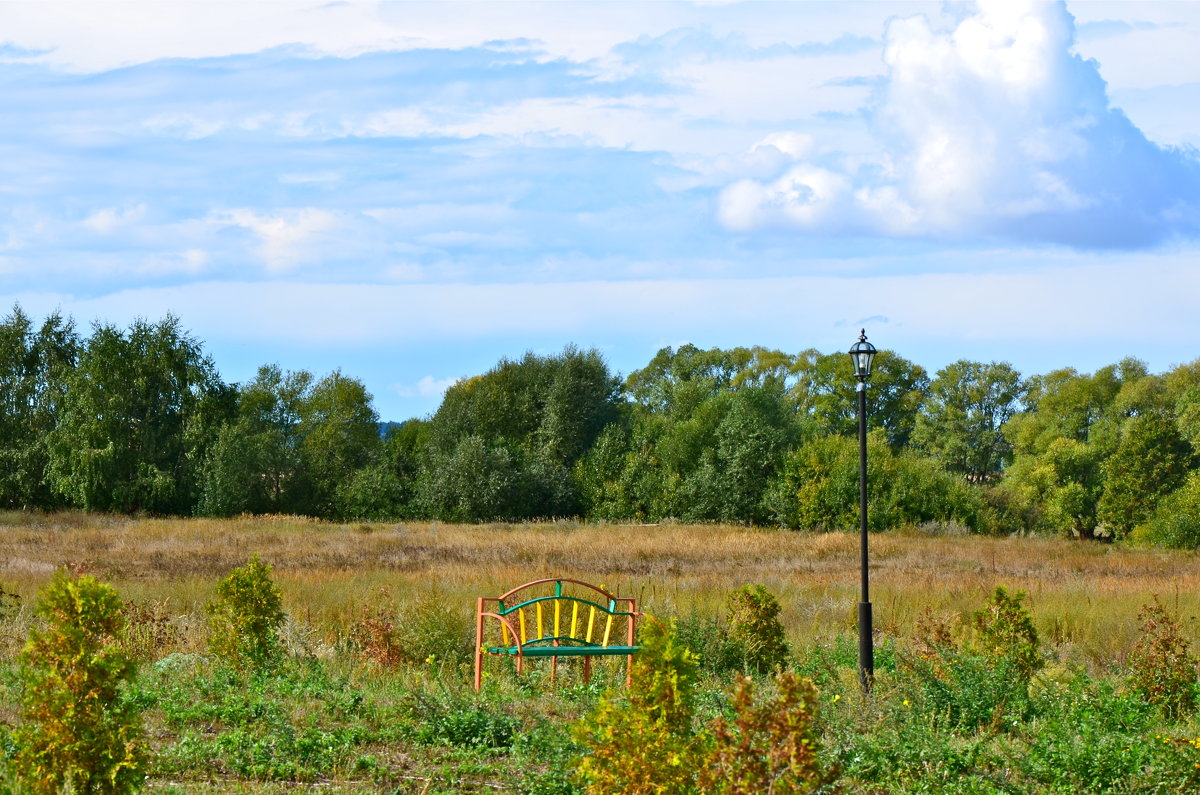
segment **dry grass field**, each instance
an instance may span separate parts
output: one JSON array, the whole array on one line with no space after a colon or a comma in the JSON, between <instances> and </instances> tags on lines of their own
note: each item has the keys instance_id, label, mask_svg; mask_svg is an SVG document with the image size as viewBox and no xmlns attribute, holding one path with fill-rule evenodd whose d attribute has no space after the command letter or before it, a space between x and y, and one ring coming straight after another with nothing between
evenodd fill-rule
<instances>
[{"instance_id":1,"label":"dry grass field","mask_svg":"<svg viewBox=\"0 0 1200 795\"><path fill-rule=\"evenodd\" d=\"M234 519L137 519L69 513L42 515L0 513L0 587L21 596L23 607L3 632L1 653L12 654L19 648L35 593L60 566L81 569L115 585L125 599L151 604L178 624L197 626L196 636L177 639L182 651L203 644L204 606L219 579L256 553L273 565L295 629L328 644L382 594L400 604L433 596L470 614L476 595L495 595L525 581L548 576L574 576L638 598L642 608L654 615L721 614L727 594L742 583L762 583L780 599L785 627L795 644L853 632L859 568L858 536L725 526L583 524L573 523L460 525L420 522L400 524L335 524L293 517L249 517ZM1023 590L1044 642L1062 659L1100 671L1123 660L1136 635L1138 609L1156 596L1179 617L1190 639L1200 636L1200 558L1195 553L1158 551L1047 538L992 538L935 532L901 531L871 536L871 591L877 629L904 637L922 611L961 615L980 608L996 585Z\"/></svg>"}]
</instances>

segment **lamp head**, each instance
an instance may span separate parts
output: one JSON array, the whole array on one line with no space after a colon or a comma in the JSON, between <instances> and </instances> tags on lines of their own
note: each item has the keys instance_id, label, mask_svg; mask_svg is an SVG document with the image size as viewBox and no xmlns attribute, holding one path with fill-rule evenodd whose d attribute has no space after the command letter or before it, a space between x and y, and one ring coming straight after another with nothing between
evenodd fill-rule
<instances>
[{"instance_id":1,"label":"lamp head","mask_svg":"<svg viewBox=\"0 0 1200 795\"><path fill-rule=\"evenodd\" d=\"M864 328L860 333L860 338L851 348L849 352L852 362L855 377L861 382L865 382L870 378L873 359L877 351L875 347L867 341Z\"/></svg>"}]
</instances>

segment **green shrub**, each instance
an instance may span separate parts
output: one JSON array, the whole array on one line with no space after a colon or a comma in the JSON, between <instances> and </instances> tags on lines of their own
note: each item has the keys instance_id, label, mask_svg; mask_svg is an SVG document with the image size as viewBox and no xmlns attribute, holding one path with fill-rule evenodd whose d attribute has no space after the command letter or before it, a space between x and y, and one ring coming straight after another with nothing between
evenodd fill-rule
<instances>
[{"instance_id":1,"label":"green shrub","mask_svg":"<svg viewBox=\"0 0 1200 795\"><path fill-rule=\"evenodd\" d=\"M420 663L430 660L453 664L467 663L472 660L474 633L471 613L435 590L423 594L404 608L397 617L394 637L401 659L414 663Z\"/></svg>"},{"instance_id":2,"label":"green shrub","mask_svg":"<svg viewBox=\"0 0 1200 795\"><path fill-rule=\"evenodd\" d=\"M611 693L577 726L576 737L588 753L579 764L578 773L588 792L609 795L613 793L669 795L692 792L698 753L697 741L692 727L698 663L694 654L679 642L672 631L653 623L648 626L641 650L634 660L631 686L626 694Z\"/></svg>"},{"instance_id":3,"label":"green shrub","mask_svg":"<svg viewBox=\"0 0 1200 795\"><path fill-rule=\"evenodd\" d=\"M784 795L813 792L836 779L836 770L827 767L819 757L820 744L814 724L816 717L818 692L811 680L801 678L790 672L781 672L774 680L776 693L772 698L755 703L754 684L749 677L739 677L733 697L734 720L732 724L719 717L712 724L713 746L702 765L699 777L700 791L720 795L753 795L768 792Z\"/></svg>"},{"instance_id":4,"label":"green shrub","mask_svg":"<svg viewBox=\"0 0 1200 795\"><path fill-rule=\"evenodd\" d=\"M135 791L143 780L145 753L140 714L132 703L123 697L125 688L134 675L134 666L117 641L123 625L122 603L115 589L88 576L73 577L60 570L39 598L35 613L46 620L46 627L32 630L19 659L22 686L22 723L13 736L17 745L16 772L30 792L122 793Z\"/></svg>"},{"instance_id":5,"label":"green shrub","mask_svg":"<svg viewBox=\"0 0 1200 795\"><path fill-rule=\"evenodd\" d=\"M973 614L972 623L976 631L976 639L981 652L1009 660L1012 667L1026 684L1045 663L1039 649L1039 638L1029 613L1022 605L1025 594L1019 591L1011 597L1003 586L997 586L990 602L985 608Z\"/></svg>"},{"instance_id":6,"label":"green shrub","mask_svg":"<svg viewBox=\"0 0 1200 795\"><path fill-rule=\"evenodd\" d=\"M1045 663L1039 652L1038 637L1029 614L1021 604L1023 593L1010 597L1004 587L997 587L989 604L972 615L971 622L975 630L975 645L964 646L955 640L949 621L939 619L928 612L916 621L917 634L912 649L899 656L901 687L907 690L914 709L947 726L974 729L982 727L1007 728L1027 717L1030 711L1029 684L1032 676Z\"/></svg>"},{"instance_id":7,"label":"green shrub","mask_svg":"<svg viewBox=\"0 0 1200 795\"><path fill-rule=\"evenodd\" d=\"M1175 719L1193 712L1196 706L1197 658L1190 650L1188 642L1182 635L1177 623L1155 598L1153 602L1144 606L1139 613L1140 635L1128 658L1130 687L1149 703L1160 706L1168 717Z\"/></svg>"},{"instance_id":8,"label":"green shrub","mask_svg":"<svg viewBox=\"0 0 1200 795\"><path fill-rule=\"evenodd\" d=\"M728 617L731 637L744 649L744 663L748 671L758 673L779 669L788 661L790 654L779 617L781 609L775 597L762 585L743 585L730 596L728 602Z\"/></svg>"},{"instance_id":9,"label":"green shrub","mask_svg":"<svg viewBox=\"0 0 1200 795\"><path fill-rule=\"evenodd\" d=\"M216 599L207 605L211 631L209 645L212 652L237 667L246 668L264 667L277 662L280 655L279 629L284 619L281 593L271 578L271 567L255 555L245 566L235 569L217 585Z\"/></svg>"},{"instance_id":10,"label":"green shrub","mask_svg":"<svg viewBox=\"0 0 1200 795\"><path fill-rule=\"evenodd\" d=\"M840 681L839 669L857 670L859 662L858 636L843 636L826 639L818 639L798 654L794 668L800 675L810 678L821 688ZM894 638L884 636L874 647L874 666L876 674L896 671L896 643Z\"/></svg>"},{"instance_id":11,"label":"green shrub","mask_svg":"<svg viewBox=\"0 0 1200 795\"><path fill-rule=\"evenodd\" d=\"M1027 776L1048 786L1050 792L1150 791L1132 785L1150 767L1152 743L1145 730L1153 718L1153 710L1134 694L1117 692L1112 683L1104 680L1093 680L1084 672L1076 671L1064 682L1047 682L1036 699L1035 716L1028 730L1032 738L1020 760L1020 766ZM1115 786L1119 783L1131 785L1126 790Z\"/></svg>"},{"instance_id":12,"label":"green shrub","mask_svg":"<svg viewBox=\"0 0 1200 795\"><path fill-rule=\"evenodd\" d=\"M700 669L703 673L713 676L723 677L741 669L745 663L746 653L744 648L721 622L713 618L692 612L677 620L675 627L676 637L679 643L693 651L697 656Z\"/></svg>"}]
</instances>

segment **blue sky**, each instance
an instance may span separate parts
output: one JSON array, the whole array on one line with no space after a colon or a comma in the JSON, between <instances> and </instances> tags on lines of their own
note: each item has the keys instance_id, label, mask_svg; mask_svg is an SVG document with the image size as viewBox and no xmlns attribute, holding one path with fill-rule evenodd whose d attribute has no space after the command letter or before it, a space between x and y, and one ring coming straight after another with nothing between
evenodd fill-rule
<instances>
[{"instance_id":1,"label":"blue sky","mask_svg":"<svg viewBox=\"0 0 1200 795\"><path fill-rule=\"evenodd\" d=\"M43 2L0 2L0 300L37 316L60 308L83 324L176 314L205 344L227 381L245 381L264 362L323 374L336 367L365 381L384 420L427 415L452 380L487 370L502 357L594 346L622 373L638 368L664 345L847 349L864 324L872 341L934 370L959 358L1009 361L1028 375L1068 364L1087 371L1134 354L1158 370L1200 357L1200 4L1175 2L772 3Z\"/></svg>"}]
</instances>

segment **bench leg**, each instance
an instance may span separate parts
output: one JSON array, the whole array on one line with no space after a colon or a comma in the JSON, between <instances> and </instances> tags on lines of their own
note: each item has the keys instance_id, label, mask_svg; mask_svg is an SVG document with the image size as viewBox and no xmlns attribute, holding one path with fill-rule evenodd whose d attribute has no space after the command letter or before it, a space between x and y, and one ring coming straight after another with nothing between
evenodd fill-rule
<instances>
[{"instance_id":1,"label":"bench leg","mask_svg":"<svg viewBox=\"0 0 1200 795\"><path fill-rule=\"evenodd\" d=\"M474 689L478 692L481 688L482 676L483 652L483 598L479 598L477 602L477 613L475 651Z\"/></svg>"},{"instance_id":2,"label":"bench leg","mask_svg":"<svg viewBox=\"0 0 1200 795\"><path fill-rule=\"evenodd\" d=\"M550 679L551 683L554 683L556 678L557 664L557 656L553 656L551 659L551 672Z\"/></svg>"},{"instance_id":3,"label":"bench leg","mask_svg":"<svg viewBox=\"0 0 1200 795\"><path fill-rule=\"evenodd\" d=\"M591 656L583 656L583 672L585 684L590 682L591 674Z\"/></svg>"}]
</instances>

